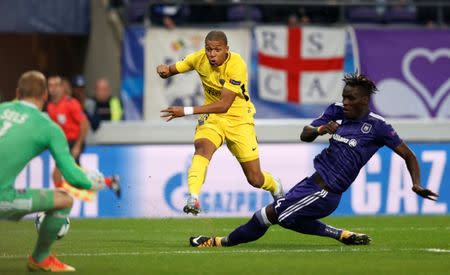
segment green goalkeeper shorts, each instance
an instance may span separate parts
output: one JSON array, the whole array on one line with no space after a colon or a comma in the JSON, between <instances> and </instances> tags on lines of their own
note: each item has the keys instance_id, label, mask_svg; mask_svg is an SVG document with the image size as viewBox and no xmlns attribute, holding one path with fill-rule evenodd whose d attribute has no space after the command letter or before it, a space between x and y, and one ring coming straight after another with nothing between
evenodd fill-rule
<instances>
[{"instance_id":1,"label":"green goalkeeper shorts","mask_svg":"<svg viewBox=\"0 0 450 275\"><path fill-rule=\"evenodd\" d=\"M46 211L54 208L54 190L44 189L22 189L18 190L14 189L9 189L7 190L0 190L0 220L6 219L7 220L20 220L24 215L35 212Z\"/></svg>"}]
</instances>

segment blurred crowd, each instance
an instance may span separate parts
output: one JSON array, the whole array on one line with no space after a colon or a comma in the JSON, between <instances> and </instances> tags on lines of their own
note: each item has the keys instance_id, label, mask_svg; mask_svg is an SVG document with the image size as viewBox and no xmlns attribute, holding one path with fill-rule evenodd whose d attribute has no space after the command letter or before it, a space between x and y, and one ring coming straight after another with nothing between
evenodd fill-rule
<instances>
[{"instance_id":1,"label":"blurred crowd","mask_svg":"<svg viewBox=\"0 0 450 275\"><path fill-rule=\"evenodd\" d=\"M64 77L54 74L49 76L49 79L55 79L55 83L48 86L49 92L49 103L54 102L55 104L59 104L65 100L76 100L82 111L87 118L91 128L94 132L99 128L102 121L118 121L122 119L123 113L121 100L117 97L112 95L112 93L108 79L104 78L100 78L96 80L93 97L89 97L86 88L86 81L83 75L76 75L71 78Z\"/></svg>"},{"instance_id":2,"label":"blurred crowd","mask_svg":"<svg viewBox=\"0 0 450 275\"><path fill-rule=\"evenodd\" d=\"M213 0L209 0L202 3L187 4L183 1L178 4L157 4L165 1L160 1L150 5L148 0L110 0L110 7L119 11L124 22L128 24L135 24L148 22L152 24L164 26L169 29L174 29L177 25L190 24L219 23L244 23L248 22L267 23L285 23L289 25L322 24L347 23L391 24L418 24L432 27L436 26L438 22L448 24L450 23L450 7L446 6L439 10L436 6L418 5L412 0L400 0L396 1L380 0L374 0L373 5L356 5L342 6L335 0L330 0L327 5L265 5L261 4L257 5L242 4L242 1L232 1L228 4Z\"/></svg>"}]
</instances>

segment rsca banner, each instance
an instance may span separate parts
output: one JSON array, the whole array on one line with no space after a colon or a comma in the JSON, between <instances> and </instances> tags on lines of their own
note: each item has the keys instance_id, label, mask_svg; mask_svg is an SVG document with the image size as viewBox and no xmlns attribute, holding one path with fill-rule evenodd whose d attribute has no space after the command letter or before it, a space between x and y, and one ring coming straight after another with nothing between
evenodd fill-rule
<instances>
[{"instance_id":1,"label":"rsca banner","mask_svg":"<svg viewBox=\"0 0 450 275\"><path fill-rule=\"evenodd\" d=\"M258 85L260 98L270 101L277 102L304 103L324 103L333 102L339 99L342 91L342 78L343 74L346 32L344 28L305 27L301 28L296 28L280 26L258 26L254 29L258 48Z\"/></svg>"},{"instance_id":2,"label":"rsca banner","mask_svg":"<svg viewBox=\"0 0 450 275\"><path fill-rule=\"evenodd\" d=\"M72 217L186 217L182 210L188 194L187 175L194 149L192 145L125 145L121 146L89 146L81 158L82 167L102 170L106 175L119 174L122 184L122 198L118 200L110 190L102 190L90 203L76 201L71 213ZM421 171L421 185L441 194L437 202L424 200L411 191L412 183L403 159L386 147L377 152L362 170L356 180L343 196L340 205L333 215L362 215L449 214L450 186L444 181L450 177L450 144L422 144L410 144L417 157ZM210 217L249 217L255 211L272 202L272 198L268 192L251 187L247 182L239 164L225 147L221 147L214 156L210 164L200 198L203 211L201 216ZM326 147L322 144L260 144L261 167L265 170L280 178L286 190L314 172L313 157ZM50 175L55 164L47 152L32 161L17 178L16 188L53 188Z\"/></svg>"},{"instance_id":3,"label":"rsca banner","mask_svg":"<svg viewBox=\"0 0 450 275\"><path fill-rule=\"evenodd\" d=\"M426 30L404 29L391 30L381 29L356 29L355 32L357 44L355 58L359 56L359 66L361 72L370 76L376 83L380 92L373 97L373 106L376 112L387 117L422 118L450 118L450 36L447 30Z\"/></svg>"},{"instance_id":4,"label":"rsca banner","mask_svg":"<svg viewBox=\"0 0 450 275\"><path fill-rule=\"evenodd\" d=\"M199 76L192 72L181 74L170 78L166 80L160 78L156 72L157 65L162 64L172 64L183 59L187 55L204 47L204 39L206 35L211 29L207 28L182 28L173 30L169 30L162 28L151 28L147 33L145 39L145 85L144 108L144 115L146 120L151 120L160 119L160 110L172 105L185 106L192 106L201 105L204 100L204 92ZM238 53L249 65L250 57L250 31L245 28L243 29L224 29L228 39L228 45L231 51Z\"/></svg>"}]
</instances>

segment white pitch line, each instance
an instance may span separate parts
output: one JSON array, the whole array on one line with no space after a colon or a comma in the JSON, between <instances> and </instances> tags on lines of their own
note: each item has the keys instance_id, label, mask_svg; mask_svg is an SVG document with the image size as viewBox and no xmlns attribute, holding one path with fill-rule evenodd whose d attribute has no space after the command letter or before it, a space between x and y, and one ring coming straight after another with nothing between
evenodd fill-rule
<instances>
[{"instance_id":1,"label":"white pitch line","mask_svg":"<svg viewBox=\"0 0 450 275\"><path fill-rule=\"evenodd\" d=\"M446 249L430 248L426 248L428 249L423 249L426 251L436 253L450 253L450 249Z\"/></svg>"},{"instance_id":2,"label":"white pitch line","mask_svg":"<svg viewBox=\"0 0 450 275\"><path fill-rule=\"evenodd\" d=\"M194 254L252 254L256 253L260 254L262 253L266 254L281 253L314 253L357 252L357 253L364 252L394 252L396 249L382 248L349 248L341 247L343 248L329 249L291 249L293 250L285 249L261 249L237 250L224 248L220 249L208 249L164 251L133 252L110 252L88 253L59 253L58 256L71 257L93 257L116 256L142 256L155 255ZM450 253L450 249L430 248L403 248L399 251L422 251L436 253ZM4 253L0 255L0 259L15 259L26 258L27 255L8 254Z\"/></svg>"},{"instance_id":3,"label":"white pitch line","mask_svg":"<svg viewBox=\"0 0 450 275\"><path fill-rule=\"evenodd\" d=\"M291 250L283 249L264 249L242 250L238 250L218 249L213 248L213 249L182 250L168 251L159 251L137 252L110 252L88 253L58 253L58 256L88 257L115 256L134 256L157 255L162 255L185 254L241 254L264 253L268 254L273 253L321 253L342 252L346 250L338 249L295 249ZM8 259L25 258L27 255L0 254L0 259ZM357 250L353 249L347 251L351 252L360 252L363 250Z\"/></svg>"}]
</instances>

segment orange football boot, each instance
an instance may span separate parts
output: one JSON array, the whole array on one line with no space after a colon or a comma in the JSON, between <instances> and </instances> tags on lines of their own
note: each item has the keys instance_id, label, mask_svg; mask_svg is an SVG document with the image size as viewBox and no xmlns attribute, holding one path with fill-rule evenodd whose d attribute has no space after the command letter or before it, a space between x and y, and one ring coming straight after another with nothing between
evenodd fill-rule
<instances>
[{"instance_id":1,"label":"orange football boot","mask_svg":"<svg viewBox=\"0 0 450 275\"><path fill-rule=\"evenodd\" d=\"M41 262L38 262L33 259L32 256L29 256L27 265L28 271L35 271L56 272L74 272L75 268L60 261L53 255L50 255L45 259Z\"/></svg>"}]
</instances>

